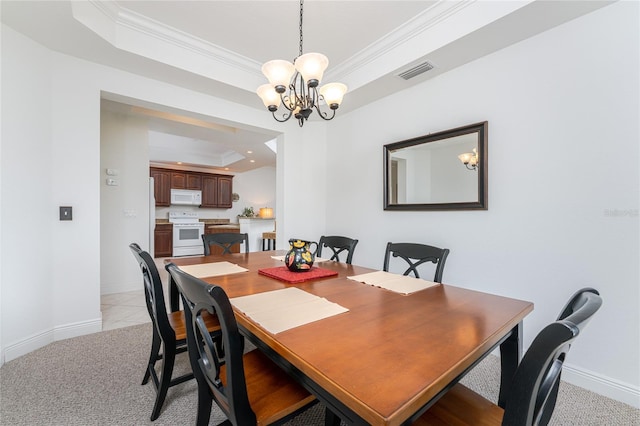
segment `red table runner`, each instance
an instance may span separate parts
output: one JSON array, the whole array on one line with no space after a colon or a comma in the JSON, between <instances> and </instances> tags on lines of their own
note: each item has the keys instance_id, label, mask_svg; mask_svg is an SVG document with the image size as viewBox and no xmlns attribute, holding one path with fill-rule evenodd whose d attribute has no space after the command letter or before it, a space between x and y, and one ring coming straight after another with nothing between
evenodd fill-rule
<instances>
[{"instance_id":1,"label":"red table runner","mask_svg":"<svg viewBox=\"0 0 640 426\"><path fill-rule=\"evenodd\" d=\"M290 283L298 283L313 279L338 275L337 271L322 268L314 267L307 271L301 272L292 272L285 266L276 267L260 269L258 269L259 274L260 274L283 281Z\"/></svg>"}]
</instances>

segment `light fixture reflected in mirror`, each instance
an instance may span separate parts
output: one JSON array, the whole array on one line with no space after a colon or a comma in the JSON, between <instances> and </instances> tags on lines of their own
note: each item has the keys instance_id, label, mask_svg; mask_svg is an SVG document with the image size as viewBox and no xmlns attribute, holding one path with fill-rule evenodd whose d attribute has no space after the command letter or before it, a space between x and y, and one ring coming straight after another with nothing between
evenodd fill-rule
<instances>
[{"instance_id":1,"label":"light fixture reflected in mirror","mask_svg":"<svg viewBox=\"0 0 640 426\"><path fill-rule=\"evenodd\" d=\"M472 153L464 153L459 155L458 157L463 164L464 164L467 169L476 171L477 170L478 160L478 154L476 148L474 148Z\"/></svg>"}]
</instances>

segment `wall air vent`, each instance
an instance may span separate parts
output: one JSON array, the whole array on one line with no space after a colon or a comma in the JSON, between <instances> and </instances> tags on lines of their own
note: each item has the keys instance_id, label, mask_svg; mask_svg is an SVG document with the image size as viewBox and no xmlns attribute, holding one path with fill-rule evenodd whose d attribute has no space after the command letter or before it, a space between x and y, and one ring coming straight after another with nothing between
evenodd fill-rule
<instances>
[{"instance_id":1,"label":"wall air vent","mask_svg":"<svg viewBox=\"0 0 640 426\"><path fill-rule=\"evenodd\" d=\"M434 68L434 65L428 62L423 62L405 71L404 71L397 75L405 80L408 80L417 76Z\"/></svg>"}]
</instances>

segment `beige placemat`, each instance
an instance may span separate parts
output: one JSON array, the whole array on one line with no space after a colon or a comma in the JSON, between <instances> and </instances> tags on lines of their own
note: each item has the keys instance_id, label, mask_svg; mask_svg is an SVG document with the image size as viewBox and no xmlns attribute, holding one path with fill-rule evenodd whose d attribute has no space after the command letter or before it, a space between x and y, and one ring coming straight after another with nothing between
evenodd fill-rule
<instances>
[{"instance_id":1,"label":"beige placemat","mask_svg":"<svg viewBox=\"0 0 640 426\"><path fill-rule=\"evenodd\" d=\"M229 299L233 305L272 334L276 334L290 329L348 311L348 309L320 297L311 294L297 288L288 288Z\"/></svg>"},{"instance_id":2,"label":"beige placemat","mask_svg":"<svg viewBox=\"0 0 640 426\"><path fill-rule=\"evenodd\" d=\"M399 275L383 271L376 271L359 275L346 277L349 279L370 285L379 287L398 293L406 295L440 284L438 283L409 276Z\"/></svg>"},{"instance_id":3,"label":"beige placemat","mask_svg":"<svg viewBox=\"0 0 640 426\"><path fill-rule=\"evenodd\" d=\"M331 259L316 257L314 260L314 264L328 261L331 261ZM276 260L283 261L284 261L285 257L284 255L280 256L272 256L270 257Z\"/></svg>"},{"instance_id":4,"label":"beige placemat","mask_svg":"<svg viewBox=\"0 0 640 426\"><path fill-rule=\"evenodd\" d=\"M198 278L226 275L231 274L248 271L249 270L235 264L225 261L221 262L216 262L210 263L180 266L179 268L185 272Z\"/></svg>"}]
</instances>

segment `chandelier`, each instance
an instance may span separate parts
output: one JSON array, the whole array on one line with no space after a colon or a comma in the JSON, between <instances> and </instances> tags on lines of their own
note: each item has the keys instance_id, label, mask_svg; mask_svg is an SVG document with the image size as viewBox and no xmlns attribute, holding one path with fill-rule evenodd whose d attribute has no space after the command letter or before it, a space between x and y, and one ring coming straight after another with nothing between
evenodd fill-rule
<instances>
[{"instance_id":1,"label":"chandelier","mask_svg":"<svg viewBox=\"0 0 640 426\"><path fill-rule=\"evenodd\" d=\"M292 63L285 60L274 60L264 63L261 70L270 83L262 85L257 89L257 93L276 121L284 122L294 116L301 127L315 109L319 116L326 121L334 118L336 110L340 105L348 87L341 83L330 83L318 88L324 72L328 65L328 60L325 55L318 53L311 53L303 54L303 0L300 0L300 30L299 55ZM284 108L278 112L281 103ZM332 111L330 116L327 107ZM324 105L325 112L320 108Z\"/></svg>"}]
</instances>

